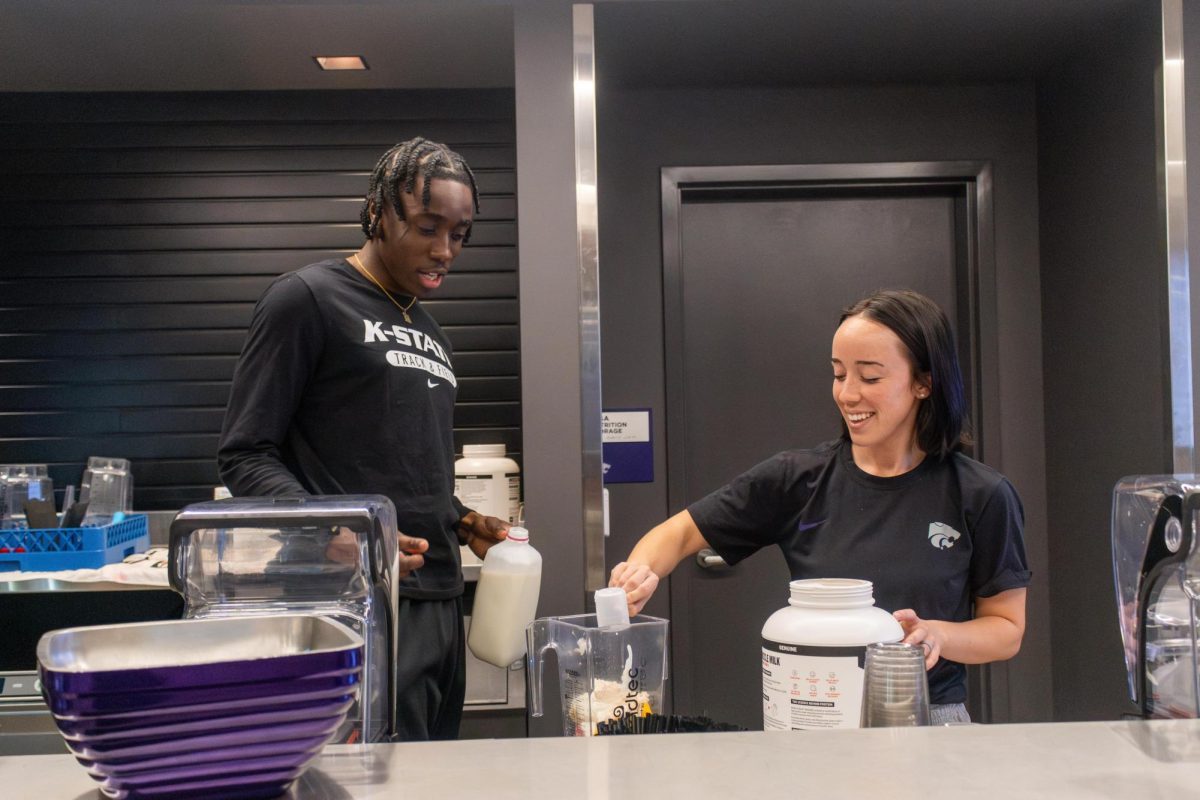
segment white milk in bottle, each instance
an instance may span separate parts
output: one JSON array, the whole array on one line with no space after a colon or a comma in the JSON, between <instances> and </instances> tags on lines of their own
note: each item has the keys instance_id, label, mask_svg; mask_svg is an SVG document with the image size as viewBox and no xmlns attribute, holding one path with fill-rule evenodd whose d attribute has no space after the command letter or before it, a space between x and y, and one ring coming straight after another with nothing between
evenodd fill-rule
<instances>
[{"instance_id":1,"label":"white milk in bottle","mask_svg":"<svg viewBox=\"0 0 1200 800\"><path fill-rule=\"evenodd\" d=\"M510 527L507 539L489 548L483 561L474 599L471 624L467 644L473 654L479 659L499 667L506 667L526 654L526 629L535 617L540 590L542 556L528 543L528 531L521 527Z\"/></svg>"}]
</instances>

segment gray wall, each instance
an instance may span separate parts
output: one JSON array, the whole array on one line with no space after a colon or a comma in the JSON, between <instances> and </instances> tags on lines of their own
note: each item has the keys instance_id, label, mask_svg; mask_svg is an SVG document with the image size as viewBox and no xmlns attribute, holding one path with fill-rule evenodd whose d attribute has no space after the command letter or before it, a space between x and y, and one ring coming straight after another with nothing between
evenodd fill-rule
<instances>
[{"instance_id":1,"label":"gray wall","mask_svg":"<svg viewBox=\"0 0 1200 800\"><path fill-rule=\"evenodd\" d=\"M604 406L653 408L656 482L610 486L612 536L606 548L610 567L628 552L639 535L676 510L667 507L665 448L659 171L662 166L741 164L955 160L991 160L994 170L997 328L1003 333L997 345L1001 427L988 435L1000 447L987 459L1014 482L1027 508L1027 547L1035 577L1029 597L1029 625L1022 654L999 669L998 678L1012 686L1010 707L994 709L997 720L1045 720L1051 715L1050 645L1039 284L1035 91L1032 82L972 86L766 89L643 89L607 86L601 82L598 98L601 308L602 313ZM659 593L647 613L667 615L666 593ZM604 66L603 40L598 38L598 63L602 79Z\"/></svg>"},{"instance_id":2,"label":"gray wall","mask_svg":"<svg viewBox=\"0 0 1200 800\"><path fill-rule=\"evenodd\" d=\"M1166 295L1166 264L1156 179L1155 73L1162 55L1157 4L1146 4L1141 16L1108 39L1095 39L1038 83L1040 215L1045 383L1047 493L1050 499L1051 630L1054 641L1054 716L1061 720L1114 718L1129 709L1112 577L1110 536L1112 488L1121 475L1170 472Z\"/></svg>"}]
</instances>

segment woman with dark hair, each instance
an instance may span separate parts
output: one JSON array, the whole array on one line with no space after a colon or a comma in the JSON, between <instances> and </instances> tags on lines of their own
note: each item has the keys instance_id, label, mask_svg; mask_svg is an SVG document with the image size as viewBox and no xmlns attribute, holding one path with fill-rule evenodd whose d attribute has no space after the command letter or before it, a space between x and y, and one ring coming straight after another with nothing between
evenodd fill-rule
<instances>
[{"instance_id":1,"label":"woman with dark hair","mask_svg":"<svg viewBox=\"0 0 1200 800\"><path fill-rule=\"evenodd\" d=\"M894 611L908 642L925 646L934 722L967 721L965 666L1007 659L1017 653L1024 633L1026 588L1030 578L1023 543L1023 510L1014 488L1001 474L961 453L967 440L965 400L953 335L945 314L930 299L911 291L880 291L844 310L832 342L833 398L842 416L842 437L812 449L781 452L652 529L613 570L609 584L627 590L631 613L639 612L664 577L684 558L710 546L731 565L768 545L782 549L793 578L859 578L873 581L876 605Z\"/></svg>"}]
</instances>

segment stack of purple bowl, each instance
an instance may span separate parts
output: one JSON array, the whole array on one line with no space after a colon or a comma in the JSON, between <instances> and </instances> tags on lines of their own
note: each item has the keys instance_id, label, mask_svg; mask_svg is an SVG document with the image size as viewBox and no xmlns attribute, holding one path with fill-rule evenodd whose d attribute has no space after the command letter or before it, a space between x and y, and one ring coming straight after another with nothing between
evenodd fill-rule
<instances>
[{"instance_id":1,"label":"stack of purple bowl","mask_svg":"<svg viewBox=\"0 0 1200 800\"><path fill-rule=\"evenodd\" d=\"M39 641L38 656L43 695L70 750L109 797L242 800L278 797L302 773L341 726L357 694L363 663L363 639L356 633L332 619L304 614L278 614L75 628L49 632Z\"/></svg>"}]
</instances>

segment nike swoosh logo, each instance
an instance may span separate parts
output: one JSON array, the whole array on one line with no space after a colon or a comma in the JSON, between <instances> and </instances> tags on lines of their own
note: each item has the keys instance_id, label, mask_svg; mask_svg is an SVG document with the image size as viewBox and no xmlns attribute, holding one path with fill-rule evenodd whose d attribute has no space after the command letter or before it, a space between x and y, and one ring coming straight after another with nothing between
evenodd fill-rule
<instances>
[{"instance_id":1,"label":"nike swoosh logo","mask_svg":"<svg viewBox=\"0 0 1200 800\"><path fill-rule=\"evenodd\" d=\"M433 381L427 379L427 387L430 388L434 388L438 386L438 382Z\"/></svg>"},{"instance_id":2,"label":"nike swoosh logo","mask_svg":"<svg viewBox=\"0 0 1200 800\"><path fill-rule=\"evenodd\" d=\"M797 528L798 532L802 533L820 526L825 523L826 520L821 520L809 523L801 522L799 523Z\"/></svg>"}]
</instances>

